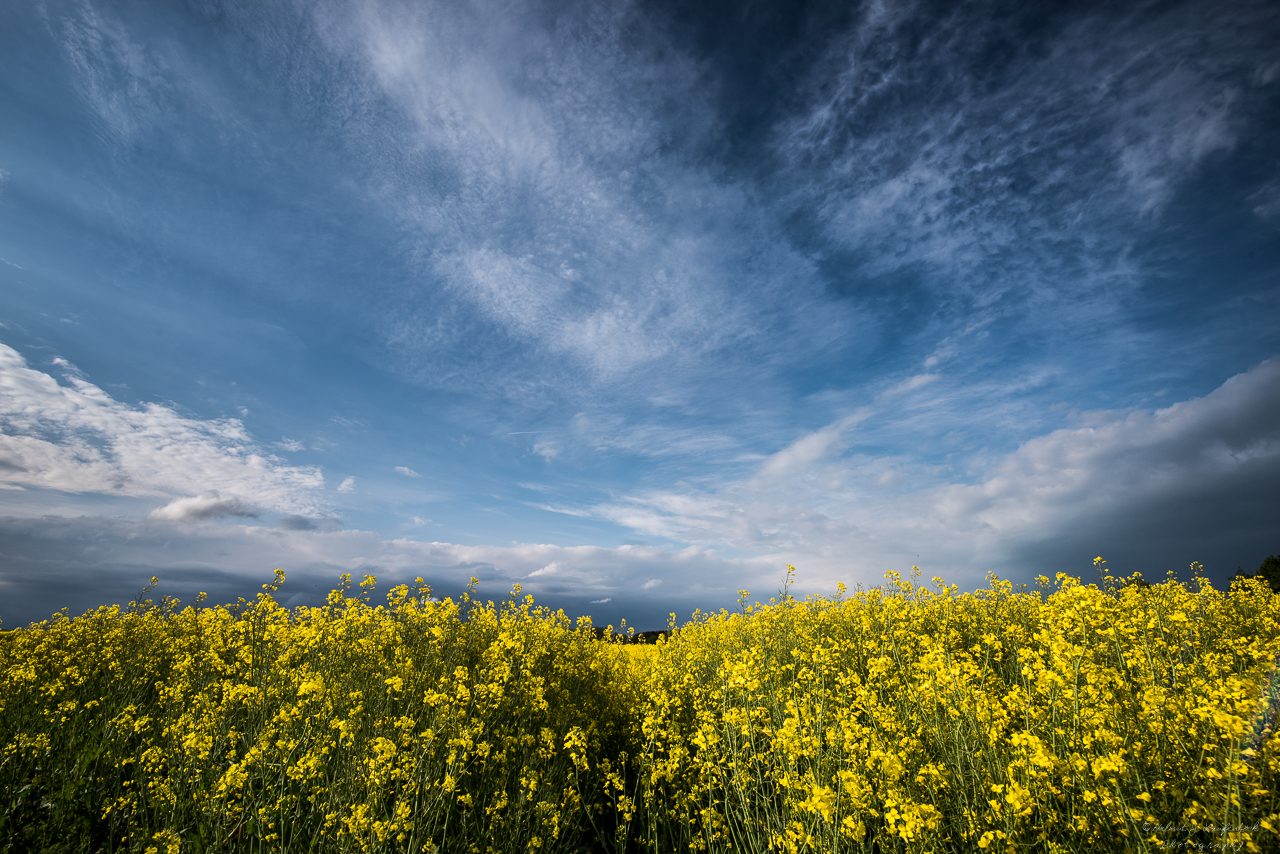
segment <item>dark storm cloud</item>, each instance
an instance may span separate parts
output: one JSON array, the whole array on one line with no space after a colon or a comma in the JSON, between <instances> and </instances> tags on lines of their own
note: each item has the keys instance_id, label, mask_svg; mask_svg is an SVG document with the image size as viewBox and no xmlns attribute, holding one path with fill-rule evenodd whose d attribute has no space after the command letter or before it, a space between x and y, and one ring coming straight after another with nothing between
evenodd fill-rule
<instances>
[{"instance_id":1,"label":"dark storm cloud","mask_svg":"<svg viewBox=\"0 0 1280 854\"><path fill-rule=\"evenodd\" d=\"M1214 584L1223 590L1237 570L1253 573L1268 555L1280 553L1280 525L1275 508L1280 505L1280 459L1272 457L1178 489L1176 494L1153 496L1080 519L1041 539L1029 538L1027 542L1012 545L1002 573L1025 582L1042 573L1051 577L1058 571L1096 581L1088 566L1094 556L1103 556L1113 576L1141 572L1149 582L1161 581L1171 571L1185 581L1191 578L1190 564L1198 561Z\"/></svg>"}]
</instances>

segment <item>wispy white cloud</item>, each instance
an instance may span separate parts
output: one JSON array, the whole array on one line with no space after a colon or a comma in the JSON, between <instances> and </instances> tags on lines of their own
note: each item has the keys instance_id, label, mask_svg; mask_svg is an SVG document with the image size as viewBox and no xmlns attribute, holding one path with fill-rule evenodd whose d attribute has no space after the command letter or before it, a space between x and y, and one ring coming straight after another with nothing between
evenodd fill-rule
<instances>
[{"instance_id":1,"label":"wispy white cloud","mask_svg":"<svg viewBox=\"0 0 1280 854\"><path fill-rule=\"evenodd\" d=\"M750 188L720 179L685 156L715 132L713 92L703 69L638 9L626 4L548 20L530 8L368 2L355 8L327 5L317 12L334 49L366 70L366 84L405 119L392 130L412 158L370 151L380 178L377 203L415 236L417 268L430 286L415 285L395 295L401 305L385 328L396 351L428 383L465 383L510 397L553 393L578 398L601 385L630 386L652 394L692 376L733 367L726 349L758 348L765 360L793 358L795 348L817 346L831 334L801 335L781 354L766 345L769 331L838 323L841 311L828 311L816 325L805 307L822 298L811 260L792 248L776 218L761 207ZM372 146L353 125L350 145ZM451 351L465 344L470 356L462 362ZM421 182L427 179L441 191L427 193Z\"/></svg>"},{"instance_id":2,"label":"wispy white cloud","mask_svg":"<svg viewBox=\"0 0 1280 854\"><path fill-rule=\"evenodd\" d=\"M77 3L68 14L50 16L50 23L57 34L65 56L75 73L75 84L85 102L98 119L100 132L117 144L130 144L149 128L162 112L171 81L175 78L162 52L134 37L127 26L116 17L90 3Z\"/></svg>"},{"instance_id":3,"label":"wispy white cloud","mask_svg":"<svg viewBox=\"0 0 1280 854\"><path fill-rule=\"evenodd\" d=\"M890 398L913 391L935 382L940 376L936 373L926 373L911 376L879 394L878 398ZM939 357L935 355L929 357L929 361L937 362Z\"/></svg>"},{"instance_id":4,"label":"wispy white cloud","mask_svg":"<svg viewBox=\"0 0 1280 854\"><path fill-rule=\"evenodd\" d=\"M1280 225L1280 180L1273 180L1257 190L1250 196L1250 201L1256 203L1253 212L1260 218Z\"/></svg>"},{"instance_id":5,"label":"wispy white cloud","mask_svg":"<svg viewBox=\"0 0 1280 854\"><path fill-rule=\"evenodd\" d=\"M49 363L58 368L67 376L82 380L86 379L85 375L73 364L65 358L58 356L51 359Z\"/></svg>"},{"instance_id":6,"label":"wispy white cloud","mask_svg":"<svg viewBox=\"0 0 1280 854\"><path fill-rule=\"evenodd\" d=\"M807 469L820 460L837 451L848 429L870 416L870 411L864 409L797 440L787 447L769 457L760 468L761 478L772 478L785 477Z\"/></svg>"},{"instance_id":7,"label":"wispy white cloud","mask_svg":"<svg viewBox=\"0 0 1280 854\"><path fill-rule=\"evenodd\" d=\"M773 142L800 211L815 211L824 236L850 253L857 270L868 278L921 269L944 273L933 280L959 310L1011 300L1019 306L1051 302L1096 314L1107 311L1115 293L1142 282L1129 249L1141 216L1158 213L1209 158L1230 150L1262 109L1261 83L1249 80L1274 13L1263 5L1145 5L1088 12L1033 33L1023 29L1020 15L995 14L988 4L970 4L934 18L917 4L869 5L813 72L803 110L777 128Z\"/></svg>"},{"instance_id":8,"label":"wispy white cloud","mask_svg":"<svg viewBox=\"0 0 1280 854\"><path fill-rule=\"evenodd\" d=\"M421 476L417 471L405 466L396 466L394 470L400 474L410 478L420 478Z\"/></svg>"},{"instance_id":9,"label":"wispy white cloud","mask_svg":"<svg viewBox=\"0 0 1280 854\"><path fill-rule=\"evenodd\" d=\"M556 441L544 441L535 443L533 447L533 452L542 457L549 462L560 455L562 449Z\"/></svg>"},{"instance_id":10,"label":"wispy white cloud","mask_svg":"<svg viewBox=\"0 0 1280 854\"><path fill-rule=\"evenodd\" d=\"M342 493L349 493L354 490L355 482L355 477L348 477L343 479L337 488L337 492Z\"/></svg>"},{"instance_id":11,"label":"wispy white cloud","mask_svg":"<svg viewBox=\"0 0 1280 854\"><path fill-rule=\"evenodd\" d=\"M536 577L556 574L560 569L558 562L552 561L552 562L540 568L529 574L526 578L532 578Z\"/></svg>"},{"instance_id":12,"label":"wispy white cloud","mask_svg":"<svg viewBox=\"0 0 1280 854\"><path fill-rule=\"evenodd\" d=\"M671 423L660 416L647 424L642 413L629 419L615 407L596 407L590 410L579 412L570 419L566 435L575 445L599 452L619 452L650 457L698 457L712 459L740 453L742 437L733 435L732 427L716 425ZM754 432L767 426L761 416L752 426Z\"/></svg>"},{"instance_id":13,"label":"wispy white cloud","mask_svg":"<svg viewBox=\"0 0 1280 854\"><path fill-rule=\"evenodd\" d=\"M257 447L238 419L201 420L182 416L159 403L133 407L117 401L64 364L67 386L48 374L30 367L16 350L0 344L0 481L10 488L43 488L66 492L141 497L179 496L179 500L157 510L157 519L208 518L219 515L243 515L249 507L308 514L321 510L314 493L324 485L319 468L286 466Z\"/></svg>"}]
</instances>

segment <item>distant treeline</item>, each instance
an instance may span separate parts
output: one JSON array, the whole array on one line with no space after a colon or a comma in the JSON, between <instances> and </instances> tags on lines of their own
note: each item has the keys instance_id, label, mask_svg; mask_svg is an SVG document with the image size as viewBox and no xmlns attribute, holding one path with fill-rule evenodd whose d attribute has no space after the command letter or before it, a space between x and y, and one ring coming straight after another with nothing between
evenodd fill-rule
<instances>
[{"instance_id":1,"label":"distant treeline","mask_svg":"<svg viewBox=\"0 0 1280 854\"><path fill-rule=\"evenodd\" d=\"M660 637L667 637L671 634L669 630L651 630L642 632L631 632L624 634L613 634L609 636L623 643L656 644ZM591 630L597 639L603 639L610 630L603 627L592 627Z\"/></svg>"},{"instance_id":2,"label":"distant treeline","mask_svg":"<svg viewBox=\"0 0 1280 854\"><path fill-rule=\"evenodd\" d=\"M1257 572L1251 574L1245 573L1238 567L1237 577L1246 579L1255 577L1260 578L1267 582L1273 592L1280 593L1280 556L1270 554L1261 564Z\"/></svg>"}]
</instances>

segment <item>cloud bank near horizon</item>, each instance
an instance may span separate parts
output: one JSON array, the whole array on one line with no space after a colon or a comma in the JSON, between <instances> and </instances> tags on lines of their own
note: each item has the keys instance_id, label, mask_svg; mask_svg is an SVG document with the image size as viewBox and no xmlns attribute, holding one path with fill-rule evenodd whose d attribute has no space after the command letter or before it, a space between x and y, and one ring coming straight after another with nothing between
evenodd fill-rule
<instances>
[{"instance_id":1,"label":"cloud bank near horizon","mask_svg":"<svg viewBox=\"0 0 1280 854\"><path fill-rule=\"evenodd\" d=\"M500 599L516 585L546 604L617 625L624 619L643 628L660 628L673 610L686 620L694 609L733 599L733 591L747 582L767 589L781 577L770 561L727 559L706 548L559 546L551 544L469 545L386 538L364 530L323 531L194 521L177 528L155 522L101 517L48 517L0 517L0 552L7 558L0 572L0 618L7 628L44 618L65 606L76 614L96 606L131 599L152 575L162 579L162 592L189 601L199 592L208 592L212 602L232 601L238 596L251 596L276 567L285 569L289 581L280 599L288 605L319 604L344 574L377 576L380 590L423 576L439 596L458 596L471 576L480 579L479 596Z\"/></svg>"},{"instance_id":2,"label":"cloud bank near horizon","mask_svg":"<svg viewBox=\"0 0 1280 854\"><path fill-rule=\"evenodd\" d=\"M1162 559L1174 570L1210 555L1195 556L1201 531L1156 542L1124 540L1126 529L1148 535L1152 515L1212 517L1218 542L1234 539L1263 551L1274 532L1273 506L1280 472L1280 361L1277 357L1233 377L1207 395L1153 410L1079 412L1076 425L1028 440L1011 453L972 470L970 482L938 482L937 473L913 458L838 453L840 446L855 444L857 425L874 417L865 410L800 438L761 463L753 476L701 490L643 492L594 508L594 512L621 524L673 540L734 549L801 564L824 581L877 578L876 567L918 563L965 570L947 576L969 586L990 570L1024 576L1036 568L1018 565L1046 544L1072 539L1084 550L1109 550L1150 573ZM1053 571L1071 568L1056 560Z\"/></svg>"},{"instance_id":3,"label":"cloud bank near horizon","mask_svg":"<svg viewBox=\"0 0 1280 854\"><path fill-rule=\"evenodd\" d=\"M603 613L653 623L674 607L713 609L730 604L738 589L772 585L787 562L802 567L801 591L829 591L837 583L874 587L888 569L904 573L912 564L971 589L990 571L1025 582L1037 574L1086 573L1090 553L1106 553L1117 570L1159 575L1195 560L1208 564L1219 583L1235 569L1221 561L1224 542L1266 549L1280 469L1280 359L1272 359L1224 383L1208 395L1158 409L1080 413L1077 425L1035 438L992 464L973 482L925 485L890 460L838 453L870 412L843 419L762 460L750 481L724 483L716 491L641 494L587 511L627 527L691 545L681 548L651 546L467 545L393 538L358 530L323 532L303 517L287 517L275 528L213 521L254 515L253 510L213 492L172 501L143 520L47 517L0 519L0 549L9 561L0 585L21 594L10 601L51 602L68 590L115 589L133 579L163 574L184 589L196 579L216 576L227 591L277 564L311 583L345 573L378 575L394 585L421 575L445 584L471 574L483 580L490 596L515 584L556 605L612 605ZM1176 536L1155 544L1134 535L1150 527L1152 516L1208 517L1218 529L1218 543ZM35 619L28 605L19 619ZM180 529L158 523L184 521Z\"/></svg>"}]
</instances>

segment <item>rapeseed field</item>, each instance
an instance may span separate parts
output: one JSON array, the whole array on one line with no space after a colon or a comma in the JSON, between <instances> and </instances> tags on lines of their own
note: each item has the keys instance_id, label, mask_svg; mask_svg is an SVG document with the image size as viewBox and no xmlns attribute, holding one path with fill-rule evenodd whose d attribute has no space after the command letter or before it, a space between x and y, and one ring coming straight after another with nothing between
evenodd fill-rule
<instances>
[{"instance_id":1,"label":"rapeseed field","mask_svg":"<svg viewBox=\"0 0 1280 854\"><path fill-rule=\"evenodd\" d=\"M1272 735L1280 687L1280 598L1258 579L1238 580L1224 593L1204 581L1086 585L1062 574L1027 591L996 579L975 594L890 573L884 587L799 600L787 595L692 619L654 646L631 645L514 592L499 602L476 599L475 581L457 600L436 600L423 585L395 587L375 605L375 579L344 580L323 607L284 609L273 598L284 578L280 572L256 599L219 607L148 599L0 633L0 851L311 852L1083 852L1280 849L1280 752Z\"/></svg>"}]
</instances>

